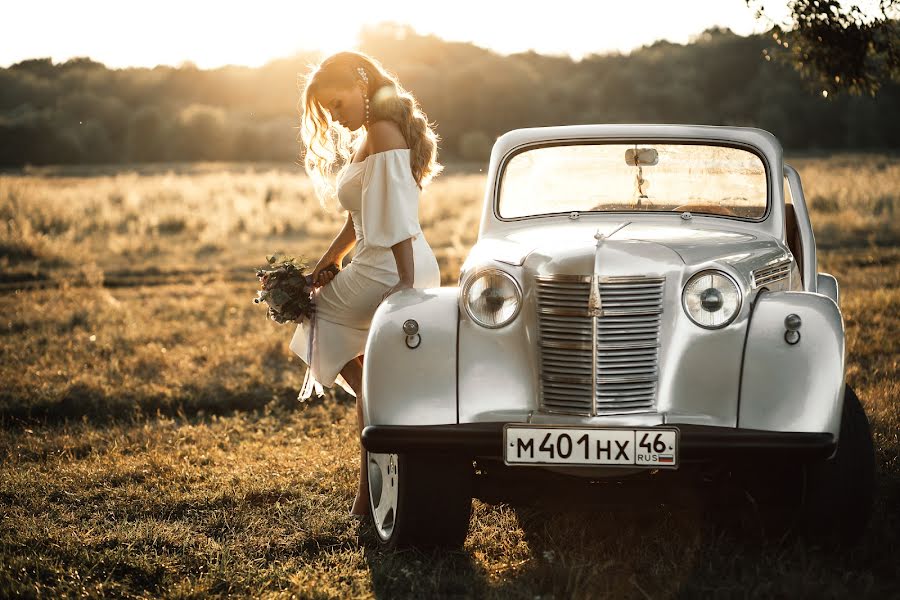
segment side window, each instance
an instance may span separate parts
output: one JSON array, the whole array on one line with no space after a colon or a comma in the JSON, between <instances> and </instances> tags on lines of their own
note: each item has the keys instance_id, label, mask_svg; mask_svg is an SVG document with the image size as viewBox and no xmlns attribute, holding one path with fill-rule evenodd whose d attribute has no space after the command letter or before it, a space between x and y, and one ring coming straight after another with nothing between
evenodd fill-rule
<instances>
[{"instance_id":1,"label":"side window","mask_svg":"<svg viewBox=\"0 0 900 600\"><path fill-rule=\"evenodd\" d=\"M789 182L786 176L784 178L784 195L785 203L793 205L793 200L790 188Z\"/></svg>"}]
</instances>

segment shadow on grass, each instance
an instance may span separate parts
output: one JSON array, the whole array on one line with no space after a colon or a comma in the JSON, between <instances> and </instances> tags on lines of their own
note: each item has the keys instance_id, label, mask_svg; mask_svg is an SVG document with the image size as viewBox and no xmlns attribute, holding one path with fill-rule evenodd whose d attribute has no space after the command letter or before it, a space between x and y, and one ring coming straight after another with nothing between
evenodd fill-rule
<instances>
[{"instance_id":1,"label":"shadow on grass","mask_svg":"<svg viewBox=\"0 0 900 600\"><path fill-rule=\"evenodd\" d=\"M628 598L719 597L808 597L893 596L898 590L898 580L885 551L896 543L880 531L879 523L887 525L882 514L877 516L869 535L853 547L822 547L798 537L765 535L752 507L737 505L730 512L708 506L699 495L695 505L668 506L664 505L609 509L581 506L565 510L545 505L517 508L517 516L535 560L497 591L497 596L602 597Z\"/></svg>"},{"instance_id":2,"label":"shadow on grass","mask_svg":"<svg viewBox=\"0 0 900 600\"><path fill-rule=\"evenodd\" d=\"M182 385L174 395L143 395L119 392L112 394L98 386L75 382L60 397L50 399L42 398L26 401L11 394L10 390L0 390L0 427L62 424L71 421L87 420L96 425L134 422L157 416L191 418L204 418L212 415L227 416L243 412L252 412L264 409L295 410L299 404L296 389L276 386L266 387L230 388L216 383ZM328 393L321 398L306 401L305 404L314 405L325 402L346 403L350 397L341 390Z\"/></svg>"},{"instance_id":3,"label":"shadow on grass","mask_svg":"<svg viewBox=\"0 0 900 600\"><path fill-rule=\"evenodd\" d=\"M486 573L469 552L440 550L421 551L414 549L393 552L381 550L370 527L366 527L363 541L365 559L371 575L372 589L376 598L464 598L483 597L487 584Z\"/></svg>"},{"instance_id":4,"label":"shadow on grass","mask_svg":"<svg viewBox=\"0 0 900 600\"><path fill-rule=\"evenodd\" d=\"M825 548L792 535L768 532L750 500L711 498L708 491L687 488L676 498L661 502L653 498L619 495L611 503L604 489L580 494L565 486L551 486L529 500L497 504L512 509L527 546L526 559L515 561L480 553L480 542L466 544L467 551L387 552L380 550L374 534L367 526L363 540L374 593L379 598L460 597L499 598L561 598L786 597L892 596L899 586L889 550L895 543L896 518L883 502L873 518L868 535L853 547Z\"/></svg>"}]
</instances>

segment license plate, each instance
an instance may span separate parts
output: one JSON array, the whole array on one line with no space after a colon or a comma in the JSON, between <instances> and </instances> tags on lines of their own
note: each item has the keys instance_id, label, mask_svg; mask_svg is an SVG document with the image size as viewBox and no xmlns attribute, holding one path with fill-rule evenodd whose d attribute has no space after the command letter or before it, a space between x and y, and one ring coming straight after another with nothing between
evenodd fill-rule
<instances>
[{"instance_id":1,"label":"license plate","mask_svg":"<svg viewBox=\"0 0 900 600\"><path fill-rule=\"evenodd\" d=\"M510 465L526 465L533 464L631 466L659 468L677 468L680 434L678 428L612 428L553 426L541 426L506 424L504 430L505 464Z\"/></svg>"}]
</instances>

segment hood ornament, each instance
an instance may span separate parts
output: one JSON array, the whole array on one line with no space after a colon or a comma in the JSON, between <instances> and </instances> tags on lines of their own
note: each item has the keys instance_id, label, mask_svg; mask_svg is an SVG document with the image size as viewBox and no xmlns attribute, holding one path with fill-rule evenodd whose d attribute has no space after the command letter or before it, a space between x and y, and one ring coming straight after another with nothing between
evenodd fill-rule
<instances>
[{"instance_id":1,"label":"hood ornament","mask_svg":"<svg viewBox=\"0 0 900 600\"><path fill-rule=\"evenodd\" d=\"M597 241L595 250L594 271L591 277L590 286L590 290L588 308L588 314L592 317L598 317L602 316L602 304L599 289L599 251L606 236L598 229L594 236Z\"/></svg>"},{"instance_id":2,"label":"hood ornament","mask_svg":"<svg viewBox=\"0 0 900 600\"><path fill-rule=\"evenodd\" d=\"M603 314L601 297L599 287L600 277L600 249L605 240L610 238L616 233L631 223L627 222L620 224L616 227L608 234L603 234L599 228L593 236L597 241L595 249L594 266L593 273L591 277L591 287L588 306L588 314L592 317L599 317Z\"/></svg>"}]
</instances>

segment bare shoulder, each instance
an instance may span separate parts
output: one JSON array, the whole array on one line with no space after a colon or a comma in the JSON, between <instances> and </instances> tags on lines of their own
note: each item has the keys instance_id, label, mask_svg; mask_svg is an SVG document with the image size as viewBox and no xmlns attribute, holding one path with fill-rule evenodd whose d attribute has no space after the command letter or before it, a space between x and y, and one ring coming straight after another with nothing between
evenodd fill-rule
<instances>
[{"instance_id":1,"label":"bare shoulder","mask_svg":"<svg viewBox=\"0 0 900 600\"><path fill-rule=\"evenodd\" d=\"M371 125L367 132L367 141L370 154L396 149L403 149L409 147L397 123L391 120L379 120Z\"/></svg>"}]
</instances>

